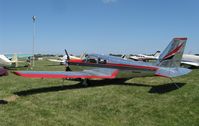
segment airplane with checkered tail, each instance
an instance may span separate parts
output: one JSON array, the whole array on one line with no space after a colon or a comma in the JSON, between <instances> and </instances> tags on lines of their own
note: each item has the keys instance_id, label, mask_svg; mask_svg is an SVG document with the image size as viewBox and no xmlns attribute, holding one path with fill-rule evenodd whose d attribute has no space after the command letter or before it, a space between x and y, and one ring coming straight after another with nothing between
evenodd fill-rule
<instances>
[{"instance_id":1,"label":"airplane with checkered tail","mask_svg":"<svg viewBox=\"0 0 199 126\"><path fill-rule=\"evenodd\" d=\"M181 69L180 64L184 50L186 44L187 38L174 38L163 52L159 57L159 58L156 63L151 63L139 61L135 61L112 56L97 54L87 54L81 59L71 59L66 50L66 54L68 55L67 61L69 65L73 65L84 66L94 67L93 69L89 69L81 71L15 71L15 74L21 76L29 78L51 78L74 79L79 79L81 80L83 85L88 85L88 80L91 79L116 79L120 78L121 79L126 78L145 77L158 76L162 77L171 78L181 76L189 73L191 70L186 68L182 68Z\"/></svg>"}]
</instances>

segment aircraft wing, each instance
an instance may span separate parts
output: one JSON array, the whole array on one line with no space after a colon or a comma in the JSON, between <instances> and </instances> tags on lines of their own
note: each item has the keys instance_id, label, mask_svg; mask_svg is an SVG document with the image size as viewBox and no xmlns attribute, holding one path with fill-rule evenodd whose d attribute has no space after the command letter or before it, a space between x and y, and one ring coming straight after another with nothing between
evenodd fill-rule
<instances>
[{"instance_id":1,"label":"aircraft wing","mask_svg":"<svg viewBox=\"0 0 199 126\"><path fill-rule=\"evenodd\" d=\"M181 63L187 65L192 66L199 67L199 63L194 62L182 61L181 62Z\"/></svg>"},{"instance_id":2,"label":"aircraft wing","mask_svg":"<svg viewBox=\"0 0 199 126\"><path fill-rule=\"evenodd\" d=\"M9 61L12 63L16 63L17 62L18 63L27 62L25 61Z\"/></svg>"},{"instance_id":3,"label":"aircraft wing","mask_svg":"<svg viewBox=\"0 0 199 126\"><path fill-rule=\"evenodd\" d=\"M64 60L51 59L47 59L50 61L55 62L64 62Z\"/></svg>"},{"instance_id":4,"label":"aircraft wing","mask_svg":"<svg viewBox=\"0 0 199 126\"><path fill-rule=\"evenodd\" d=\"M94 69L79 71L71 71L67 72L61 71L19 71L13 72L17 75L29 78L70 78L74 79L78 78L87 79L94 78L109 79L113 79L117 76L118 72L118 70L117 69L103 68L98 68Z\"/></svg>"}]
</instances>

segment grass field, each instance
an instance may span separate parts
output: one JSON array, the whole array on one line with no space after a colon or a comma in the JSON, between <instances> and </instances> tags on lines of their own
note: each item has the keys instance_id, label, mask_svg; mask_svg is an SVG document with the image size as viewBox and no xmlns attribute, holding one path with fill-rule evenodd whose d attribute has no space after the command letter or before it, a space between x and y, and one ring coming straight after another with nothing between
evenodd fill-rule
<instances>
[{"instance_id":1,"label":"grass field","mask_svg":"<svg viewBox=\"0 0 199 126\"><path fill-rule=\"evenodd\" d=\"M72 81L57 79L30 79L17 76L11 73L5 77L0 77L0 99L2 99L0 103L0 126L64 126L62 125L71 126L150 126L199 126L199 70L195 69L189 74L178 78L174 78L174 82L176 82L180 88L177 89L173 82L167 79L155 77L137 78L132 79L125 82L109 81L92 81L90 86L85 88L85 87L80 86L78 81ZM64 66L57 66L52 63L45 61L37 61L36 64L35 70L64 70ZM74 67L71 69L83 69L80 67Z\"/></svg>"}]
</instances>

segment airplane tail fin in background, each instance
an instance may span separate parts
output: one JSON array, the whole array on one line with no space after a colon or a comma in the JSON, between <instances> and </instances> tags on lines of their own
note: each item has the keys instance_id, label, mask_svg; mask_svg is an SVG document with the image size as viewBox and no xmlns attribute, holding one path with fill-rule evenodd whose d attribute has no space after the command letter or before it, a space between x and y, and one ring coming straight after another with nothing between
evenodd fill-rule
<instances>
[{"instance_id":1,"label":"airplane tail fin in background","mask_svg":"<svg viewBox=\"0 0 199 126\"><path fill-rule=\"evenodd\" d=\"M152 56L157 57L161 56L160 55L160 51L158 51Z\"/></svg>"},{"instance_id":2,"label":"airplane tail fin in background","mask_svg":"<svg viewBox=\"0 0 199 126\"><path fill-rule=\"evenodd\" d=\"M18 67L18 59L17 54L13 54L13 56L11 60L11 61L14 65L14 67Z\"/></svg>"},{"instance_id":3,"label":"airplane tail fin in background","mask_svg":"<svg viewBox=\"0 0 199 126\"><path fill-rule=\"evenodd\" d=\"M186 44L187 38L174 38L167 47L160 55L158 61L157 59L156 65L164 67L179 67L181 62L182 57L184 50Z\"/></svg>"}]
</instances>

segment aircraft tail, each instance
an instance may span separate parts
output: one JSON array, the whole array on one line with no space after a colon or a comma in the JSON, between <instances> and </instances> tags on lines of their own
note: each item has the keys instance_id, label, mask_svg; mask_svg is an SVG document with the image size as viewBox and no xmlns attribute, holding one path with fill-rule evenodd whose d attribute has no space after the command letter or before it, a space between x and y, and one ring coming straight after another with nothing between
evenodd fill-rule
<instances>
[{"instance_id":1,"label":"aircraft tail","mask_svg":"<svg viewBox=\"0 0 199 126\"><path fill-rule=\"evenodd\" d=\"M18 67L18 59L17 54L13 54L13 56L11 60L11 62L12 62L14 67Z\"/></svg>"},{"instance_id":2,"label":"aircraft tail","mask_svg":"<svg viewBox=\"0 0 199 126\"><path fill-rule=\"evenodd\" d=\"M165 50L160 54L159 58L156 63L156 65L163 67L179 67L181 62L182 57L184 50L186 44L187 38L174 38L169 44Z\"/></svg>"},{"instance_id":3,"label":"aircraft tail","mask_svg":"<svg viewBox=\"0 0 199 126\"><path fill-rule=\"evenodd\" d=\"M160 55L160 51L158 51L152 56L157 57L161 56Z\"/></svg>"}]
</instances>

